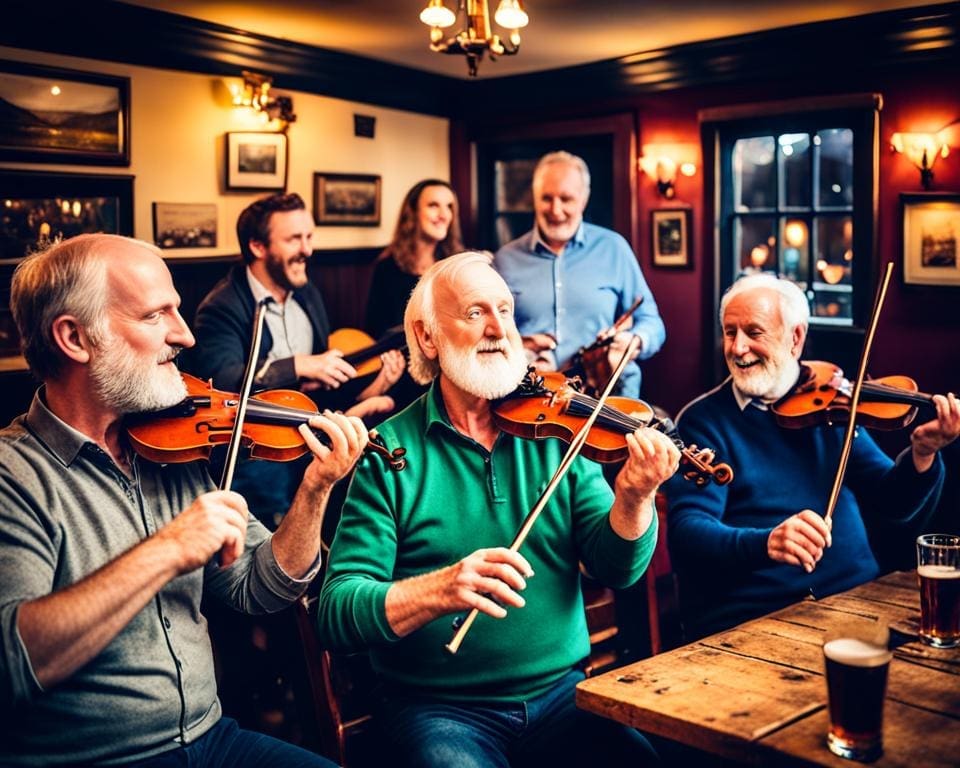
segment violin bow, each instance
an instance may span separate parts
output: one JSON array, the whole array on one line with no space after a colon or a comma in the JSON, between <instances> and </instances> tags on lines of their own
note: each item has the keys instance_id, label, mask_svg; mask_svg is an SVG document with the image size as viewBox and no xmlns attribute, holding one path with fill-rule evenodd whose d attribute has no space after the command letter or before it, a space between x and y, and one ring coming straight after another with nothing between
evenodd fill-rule
<instances>
[{"instance_id":1,"label":"violin bow","mask_svg":"<svg viewBox=\"0 0 960 768\"><path fill-rule=\"evenodd\" d=\"M266 306L275 300L271 297L267 296L257 304L253 325L254 329L242 385L238 398L237 410L232 434L229 443L223 472L219 486L220 490L229 490L231 486L240 448L243 428L246 416L247 404L255 375L256 365L261 344L263 327L266 315Z\"/></svg>"},{"instance_id":2,"label":"violin bow","mask_svg":"<svg viewBox=\"0 0 960 768\"><path fill-rule=\"evenodd\" d=\"M861 355L857 376L850 395L850 413L839 463L824 516L826 520L830 520L835 509L845 474L856 426L856 414L862 388L866 375L866 370L880 314L893 269L893 262L888 262L884 276L879 285L870 322Z\"/></svg>"},{"instance_id":3,"label":"violin bow","mask_svg":"<svg viewBox=\"0 0 960 768\"><path fill-rule=\"evenodd\" d=\"M509 548L513 552L519 551L537 519L582 448L587 439L589 433L613 388L631 358L640 341L635 337L630 342L608 383L590 415L570 442L568 448L550 481L534 506L528 513ZM456 654L466 635L479 613L479 608L473 608L459 626L450 642L444 646L450 654Z\"/></svg>"}]
</instances>

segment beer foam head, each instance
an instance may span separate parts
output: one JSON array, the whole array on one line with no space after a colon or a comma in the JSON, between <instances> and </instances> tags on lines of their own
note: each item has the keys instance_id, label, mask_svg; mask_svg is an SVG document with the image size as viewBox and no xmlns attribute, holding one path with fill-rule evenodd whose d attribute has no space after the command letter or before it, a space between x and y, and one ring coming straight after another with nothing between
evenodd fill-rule
<instances>
[{"instance_id":1,"label":"beer foam head","mask_svg":"<svg viewBox=\"0 0 960 768\"><path fill-rule=\"evenodd\" d=\"M875 645L859 639L851 638L837 638L824 644L823 649L825 656L835 662L858 667L873 667L880 666L889 662L892 656L891 652L886 647Z\"/></svg>"},{"instance_id":2,"label":"beer foam head","mask_svg":"<svg viewBox=\"0 0 960 768\"><path fill-rule=\"evenodd\" d=\"M923 565L918 567L917 571L919 576L932 579L956 579L960 578L960 568L956 568L948 565Z\"/></svg>"}]
</instances>

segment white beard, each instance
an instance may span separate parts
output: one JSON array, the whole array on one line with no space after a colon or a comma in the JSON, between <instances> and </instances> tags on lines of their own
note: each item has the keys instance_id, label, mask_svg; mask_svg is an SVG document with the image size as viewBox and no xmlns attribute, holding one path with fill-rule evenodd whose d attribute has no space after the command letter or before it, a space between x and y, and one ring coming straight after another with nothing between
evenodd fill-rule
<instances>
[{"instance_id":1,"label":"white beard","mask_svg":"<svg viewBox=\"0 0 960 768\"><path fill-rule=\"evenodd\" d=\"M464 349L449 343L442 336L438 341L442 372L454 385L471 395L490 400L502 397L512 392L518 386L526 372L527 364L525 353L507 338L496 340L483 340L472 348ZM502 354L491 353L491 350L501 350Z\"/></svg>"},{"instance_id":2,"label":"white beard","mask_svg":"<svg viewBox=\"0 0 960 768\"><path fill-rule=\"evenodd\" d=\"M105 336L98 346L98 351L91 362L90 372L96 393L105 405L122 414L136 413L159 410L175 405L187 396L186 386L174 366L158 365L174 359L180 350L171 346L166 349L146 366L139 360L135 352L121 339Z\"/></svg>"},{"instance_id":3,"label":"white beard","mask_svg":"<svg viewBox=\"0 0 960 768\"><path fill-rule=\"evenodd\" d=\"M796 383L799 373L799 363L788 353L783 353L745 369L738 368L733 357L728 361L735 385L745 395L767 401L775 401L784 396Z\"/></svg>"}]
</instances>

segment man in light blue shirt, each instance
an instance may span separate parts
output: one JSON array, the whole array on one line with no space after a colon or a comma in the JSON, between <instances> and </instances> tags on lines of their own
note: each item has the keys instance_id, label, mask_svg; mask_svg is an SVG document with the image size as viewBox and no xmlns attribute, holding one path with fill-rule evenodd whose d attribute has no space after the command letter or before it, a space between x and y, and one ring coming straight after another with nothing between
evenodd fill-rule
<instances>
[{"instance_id":1,"label":"man in light blue shirt","mask_svg":"<svg viewBox=\"0 0 960 768\"><path fill-rule=\"evenodd\" d=\"M615 367L633 335L640 338L638 360L648 359L660 349L665 339L665 329L655 301L629 245L618 233L582 221L590 191L590 172L582 159L567 152L553 152L540 159L533 176L533 193L536 224L530 232L500 248L493 263L514 294L516 322L531 361L544 370L567 370L581 348L611 334L613 324L640 297L643 301L631 316L632 324L614 334L609 349L610 366ZM633 397L639 396L641 375L636 359L625 369L616 393Z\"/></svg>"}]
</instances>

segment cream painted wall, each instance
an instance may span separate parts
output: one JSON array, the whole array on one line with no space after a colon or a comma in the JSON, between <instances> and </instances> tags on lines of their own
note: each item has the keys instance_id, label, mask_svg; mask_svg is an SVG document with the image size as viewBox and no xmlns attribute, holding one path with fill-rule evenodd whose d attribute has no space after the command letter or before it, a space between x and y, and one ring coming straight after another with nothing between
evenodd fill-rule
<instances>
[{"instance_id":1,"label":"cream painted wall","mask_svg":"<svg viewBox=\"0 0 960 768\"><path fill-rule=\"evenodd\" d=\"M0 46L0 58L107 74L123 75L131 78L131 163L129 168L8 162L0 162L0 168L134 175L135 237L153 241L152 202L216 203L218 212L218 246L213 248L165 250L166 256L209 256L239 253L234 224L239 213L254 199L270 192L241 192L224 190L225 134L230 131L262 130L262 124L249 109L231 107L225 81L210 76L49 54ZM288 191L300 193L311 207L314 171L374 174L382 175L381 225L377 227L318 227L313 238L316 249L379 246L389 242L402 199L408 188L424 177L449 178L449 124L445 119L282 89L274 91L292 96L298 120L289 126ZM376 139L358 138L353 136L353 113L376 117Z\"/></svg>"}]
</instances>

